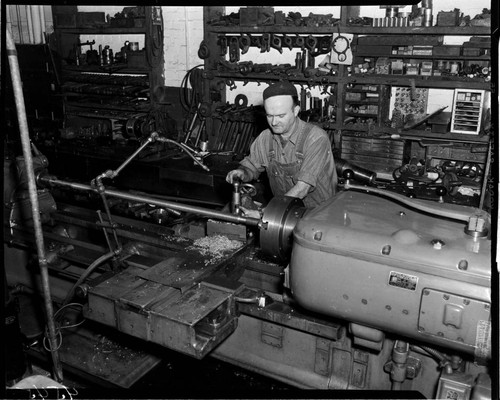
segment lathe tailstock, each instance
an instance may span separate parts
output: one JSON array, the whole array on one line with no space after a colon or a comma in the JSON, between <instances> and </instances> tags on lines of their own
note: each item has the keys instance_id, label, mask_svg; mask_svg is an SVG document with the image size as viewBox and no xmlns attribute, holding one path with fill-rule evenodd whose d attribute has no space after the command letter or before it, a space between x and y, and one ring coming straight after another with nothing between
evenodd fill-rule
<instances>
[{"instance_id":1,"label":"lathe tailstock","mask_svg":"<svg viewBox=\"0 0 500 400\"><path fill-rule=\"evenodd\" d=\"M57 319L72 305L95 337L111 329L126 339L134 338L159 350L168 348L192 356L194 364L207 355L304 389L367 390L399 390L403 398L408 391L426 398L491 399L492 395L491 302L491 245L489 216L472 208L425 204L348 183L334 198L316 209L306 210L299 199L274 197L258 220L214 208L202 207L151 194L137 193L106 186L106 174L88 185L47 175L43 165L36 173L39 194L52 193L56 206L43 207L43 228L52 295ZM15 212L25 199L21 189L12 189L5 211L4 242L7 281L10 288L22 286L39 292L38 270L32 266L36 243L31 233L32 214ZM78 362L78 354L93 351L85 348L73 350L72 357L66 357L67 346L61 346L63 367L89 374L90 366ZM46 356L46 348L30 349ZM72 340L62 332L62 344ZM134 385L119 379L114 384ZM103 363L103 369L115 367Z\"/></svg>"}]
</instances>

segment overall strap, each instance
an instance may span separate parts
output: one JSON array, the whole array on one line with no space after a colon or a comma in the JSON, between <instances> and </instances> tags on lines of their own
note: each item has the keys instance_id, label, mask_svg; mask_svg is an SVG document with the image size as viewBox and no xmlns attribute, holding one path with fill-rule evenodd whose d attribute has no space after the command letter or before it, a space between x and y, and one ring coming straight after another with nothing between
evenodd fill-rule
<instances>
[{"instance_id":1,"label":"overall strap","mask_svg":"<svg viewBox=\"0 0 500 400\"><path fill-rule=\"evenodd\" d=\"M273 135L269 129L269 139L268 148L269 149L268 156L268 160L270 161L274 159L275 157L275 153L274 144Z\"/></svg>"},{"instance_id":2,"label":"overall strap","mask_svg":"<svg viewBox=\"0 0 500 400\"><path fill-rule=\"evenodd\" d=\"M313 127L313 125L308 123L305 123L305 125L303 129L303 133L299 139L299 142L297 143L296 150L296 155L298 160L302 161L304 157L304 151L303 153L305 141L306 139Z\"/></svg>"}]
</instances>

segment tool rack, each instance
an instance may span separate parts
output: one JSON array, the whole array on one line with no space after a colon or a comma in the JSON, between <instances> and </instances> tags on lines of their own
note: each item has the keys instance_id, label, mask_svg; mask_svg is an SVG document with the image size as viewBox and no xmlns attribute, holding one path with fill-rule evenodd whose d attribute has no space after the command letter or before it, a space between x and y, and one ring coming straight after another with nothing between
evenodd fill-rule
<instances>
[{"instance_id":1,"label":"tool rack","mask_svg":"<svg viewBox=\"0 0 500 400\"><path fill-rule=\"evenodd\" d=\"M240 92L248 82L266 83L286 79L304 88L317 87L330 94L336 106L333 117L320 123L329 134L337 156L344 158L342 140L347 137L352 149L352 142L359 142L361 148L366 148L372 140L400 143L404 150L397 162L404 164L414 155L424 158L429 154L448 154L449 147L459 146L460 157L478 162L478 154L466 148L483 148L480 163L489 171L490 137L488 133L475 135L445 132L436 133L422 127L392 126L388 123L388 99L393 88L406 88L412 91L431 89L462 89L491 91L491 67L483 74L461 76L451 73L437 73L435 66L441 61L448 64L459 62L467 66L478 61L484 65L491 66L489 50L479 56L473 51L465 51L471 44L466 42L460 55L446 55L448 46L438 45L444 36L471 36L480 39L491 35L491 27L484 26L373 26L373 21L359 16L359 6L342 6L337 20L330 15L311 15L299 23L291 12L288 17L270 7L240 8L239 16L225 14L225 7L204 7L204 39L200 46L199 55L204 61L204 101L209 104L226 102L226 90ZM353 62L351 66L341 64L328 73L317 68L304 68L304 62L311 65L311 59L328 51L335 33L352 34ZM401 59L403 64L416 60L427 68L417 75L374 72L375 61L384 55L388 60ZM253 64L239 59L250 47L258 47L263 52L273 52L277 61L270 64ZM308 50L308 57L297 60L296 65L280 64L280 55L285 47L294 50ZM218 142L219 115L206 117L206 128L210 139ZM381 162L371 159L375 154L361 153L354 159L367 169ZM413 38L412 54L400 54L407 49L399 49L397 38ZM383 46L362 46L361 37L380 36ZM359 113L361 107L356 107L355 92L365 87L370 87L360 98L364 115ZM483 179L481 197L483 204L487 178ZM367 60L372 68L371 73L361 68ZM367 98L373 90L379 96ZM381 158L395 155L382 153ZM242 153L248 152L248 148L242 148Z\"/></svg>"}]
</instances>

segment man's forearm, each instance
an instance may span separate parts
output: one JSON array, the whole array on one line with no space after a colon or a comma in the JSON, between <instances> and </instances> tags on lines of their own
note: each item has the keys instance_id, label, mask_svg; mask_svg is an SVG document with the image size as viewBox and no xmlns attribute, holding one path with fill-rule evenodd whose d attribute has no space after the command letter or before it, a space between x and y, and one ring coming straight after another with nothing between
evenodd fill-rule
<instances>
[{"instance_id":1,"label":"man's forearm","mask_svg":"<svg viewBox=\"0 0 500 400\"><path fill-rule=\"evenodd\" d=\"M285 194L286 196L295 197L302 199L307 196L311 187L311 185L307 183L302 181L298 181L296 185L295 185L286 193Z\"/></svg>"}]
</instances>

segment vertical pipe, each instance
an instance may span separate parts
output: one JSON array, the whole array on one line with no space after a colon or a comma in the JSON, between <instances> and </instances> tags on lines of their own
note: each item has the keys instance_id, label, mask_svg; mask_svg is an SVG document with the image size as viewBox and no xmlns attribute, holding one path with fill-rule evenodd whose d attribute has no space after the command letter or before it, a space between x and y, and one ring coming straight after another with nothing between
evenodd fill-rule
<instances>
[{"instance_id":1,"label":"vertical pipe","mask_svg":"<svg viewBox=\"0 0 500 400\"><path fill-rule=\"evenodd\" d=\"M11 7L10 5L6 5L6 28L7 30L12 31L12 20L11 11Z\"/></svg>"},{"instance_id":2,"label":"vertical pipe","mask_svg":"<svg viewBox=\"0 0 500 400\"><path fill-rule=\"evenodd\" d=\"M31 10L32 6L31 5L27 5L26 7L27 25L28 34L29 38L29 42L30 44L34 44L34 40L33 23L32 14Z\"/></svg>"},{"instance_id":3,"label":"vertical pipe","mask_svg":"<svg viewBox=\"0 0 500 400\"><path fill-rule=\"evenodd\" d=\"M54 316L49 283L48 266L45 251L42 228L40 218L39 207L30 143L29 133L19 67L16 48L10 31L6 31L6 47L11 75L13 90L14 94L23 153L26 166L29 193L32 211L33 220L37 251L41 276L47 322L49 333L49 340L54 370L54 379L61 383L63 379L62 369L58 351L58 346L54 320Z\"/></svg>"},{"instance_id":4,"label":"vertical pipe","mask_svg":"<svg viewBox=\"0 0 500 400\"><path fill-rule=\"evenodd\" d=\"M189 53L190 39L189 28L188 23L189 25L188 15L188 11L189 7L184 6L185 33L186 47L186 71L190 71Z\"/></svg>"},{"instance_id":5,"label":"vertical pipe","mask_svg":"<svg viewBox=\"0 0 500 400\"><path fill-rule=\"evenodd\" d=\"M18 25L19 41L22 45L24 43L23 32L21 18L20 6L18 5L16 5L16 10Z\"/></svg>"},{"instance_id":6,"label":"vertical pipe","mask_svg":"<svg viewBox=\"0 0 500 400\"><path fill-rule=\"evenodd\" d=\"M33 24L33 28L34 44L41 44L42 42L40 19L39 7L35 5L31 6L32 15L31 13Z\"/></svg>"},{"instance_id":7,"label":"vertical pipe","mask_svg":"<svg viewBox=\"0 0 500 400\"><path fill-rule=\"evenodd\" d=\"M45 40L46 25L45 18L44 6L40 4L39 9L40 19L41 29L42 43L43 43L47 42Z\"/></svg>"}]
</instances>

